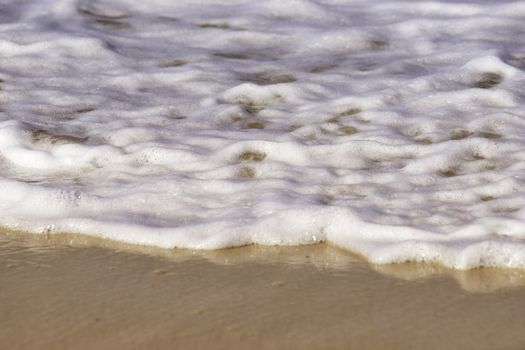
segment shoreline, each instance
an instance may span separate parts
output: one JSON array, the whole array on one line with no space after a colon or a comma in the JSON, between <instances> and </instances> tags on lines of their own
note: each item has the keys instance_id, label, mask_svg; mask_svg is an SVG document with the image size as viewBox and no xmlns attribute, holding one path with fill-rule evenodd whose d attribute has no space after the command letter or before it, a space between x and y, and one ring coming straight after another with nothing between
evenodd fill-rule
<instances>
[{"instance_id":1,"label":"shoreline","mask_svg":"<svg viewBox=\"0 0 525 350\"><path fill-rule=\"evenodd\" d=\"M136 246L72 235L42 236L0 233L0 275L2 280L0 317L0 348L76 349L205 348L253 347L263 349L300 348L357 349L415 349L424 347L434 349L460 349L466 346L481 349L505 348L518 349L525 345L525 338L520 325L525 323L525 272L486 268L468 271L456 271L429 264L371 265L356 255L326 244L295 247L268 247L252 246L215 251L167 250Z\"/></svg>"},{"instance_id":2,"label":"shoreline","mask_svg":"<svg viewBox=\"0 0 525 350\"><path fill-rule=\"evenodd\" d=\"M264 245L254 244L215 249L165 248L147 244L146 245L124 242L99 236L79 233L58 232L54 233L34 233L9 229L0 227L0 235L5 238L45 245L55 245L79 248L94 247L147 255L172 259L179 261L189 257L198 257L220 265L225 261L233 261L243 263L247 262L246 256L253 257L257 256L265 262L272 259L272 252L292 252L296 250L330 250L338 253L338 258L351 263L359 262L380 273L407 280L444 275L456 279L461 286L461 281L481 279L485 280L484 285L496 289L525 285L525 269L517 268L482 266L468 269L456 269L443 264L437 261L413 261L379 264L372 262L365 256L349 249L327 242L299 245ZM466 290L476 291L476 287L464 282ZM284 254L274 254L282 259ZM341 263L332 262L337 266Z\"/></svg>"}]
</instances>

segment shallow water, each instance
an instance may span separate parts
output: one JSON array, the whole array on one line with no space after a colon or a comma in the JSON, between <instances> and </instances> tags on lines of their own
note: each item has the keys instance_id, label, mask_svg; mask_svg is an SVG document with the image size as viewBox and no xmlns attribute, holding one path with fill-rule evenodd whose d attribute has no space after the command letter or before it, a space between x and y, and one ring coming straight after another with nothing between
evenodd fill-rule
<instances>
[{"instance_id":1,"label":"shallow water","mask_svg":"<svg viewBox=\"0 0 525 350\"><path fill-rule=\"evenodd\" d=\"M524 127L525 3L518 1L468 1L268 1L147 1L0 1L0 225L27 232L75 232L153 246L210 249L252 244L297 245L328 241L366 256L371 262L435 261L461 270L480 266L525 267Z\"/></svg>"}]
</instances>

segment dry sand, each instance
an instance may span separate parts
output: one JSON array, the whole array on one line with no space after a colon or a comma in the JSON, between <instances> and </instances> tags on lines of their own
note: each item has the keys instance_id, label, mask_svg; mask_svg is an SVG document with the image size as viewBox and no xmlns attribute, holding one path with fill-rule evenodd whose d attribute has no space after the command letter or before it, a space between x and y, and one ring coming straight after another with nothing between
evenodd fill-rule
<instances>
[{"instance_id":1,"label":"dry sand","mask_svg":"<svg viewBox=\"0 0 525 350\"><path fill-rule=\"evenodd\" d=\"M433 265L411 264L372 266L359 257L329 245L301 247L249 247L217 251L162 250L132 246L71 235L44 236L13 233L0 233L0 349L337 349L525 349L525 271L486 269L464 272L454 271Z\"/></svg>"}]
</instances>

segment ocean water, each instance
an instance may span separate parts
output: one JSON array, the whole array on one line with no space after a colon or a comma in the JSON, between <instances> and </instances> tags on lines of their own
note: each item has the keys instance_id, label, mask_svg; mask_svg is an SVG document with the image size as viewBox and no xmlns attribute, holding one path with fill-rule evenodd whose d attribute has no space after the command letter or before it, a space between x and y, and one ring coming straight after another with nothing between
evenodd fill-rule
<instances>
[{"instance_id":1,"label":"ocean water","mask_svg":"<svg viewBox=\"0 0 525 350\"><path fill-rule=\"evenodd\" d=\"M251 244L300 245L326 241L361 254L373 262L433 261L459 269L489 266L525 268L525 1L273 0L263 1L77 0L0 0L0 226L35 233L70 232L98 236L125 242L171 248L213 249Z\"/></svg>"}]
</instances>

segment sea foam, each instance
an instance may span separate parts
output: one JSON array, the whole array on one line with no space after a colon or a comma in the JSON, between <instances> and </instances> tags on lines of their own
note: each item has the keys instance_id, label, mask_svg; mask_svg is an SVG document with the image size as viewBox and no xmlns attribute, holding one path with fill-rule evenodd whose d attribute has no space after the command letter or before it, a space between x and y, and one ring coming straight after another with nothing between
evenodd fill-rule
<instances>
[{"instance_id":1,"label":"sea foam","mask_svg":"<svg viewBox=\"0 0 525 350\"><path fill-rule=\"evenodd\" d=\"M432 261L460 269L488 266L525 268L525 31L525 6L519 1L478 2L418 1L203 1L59 0L14 2L0 0L0 226L36 233L74 232L128 242L170 248L216 249L250 244L295 245L326 241L361 254L376 263Z\"/></svg>"}]
</instances>

